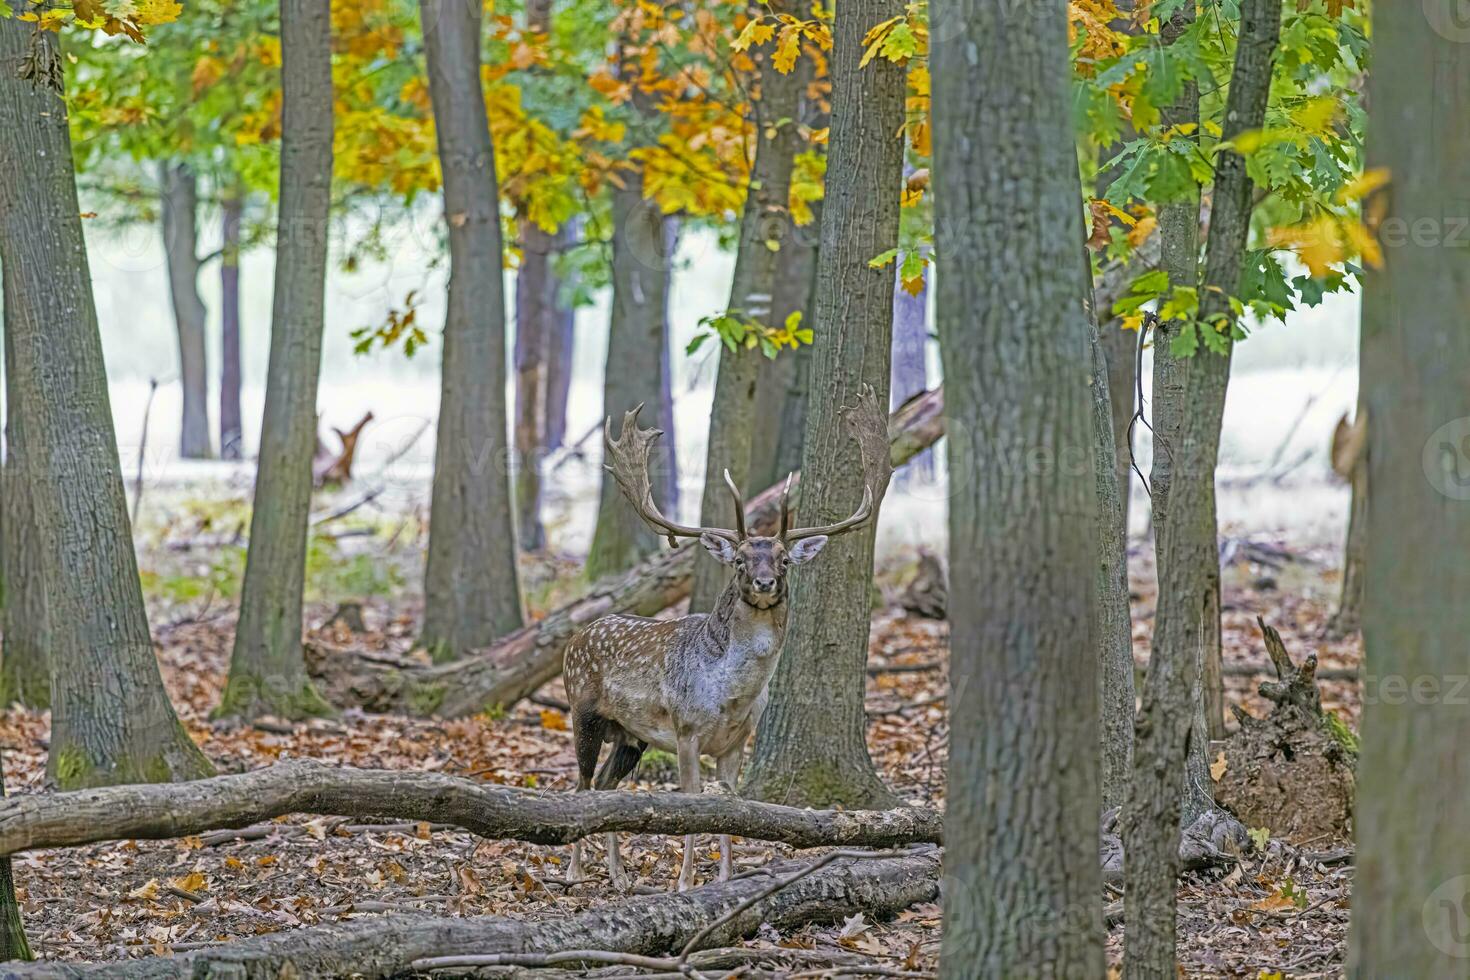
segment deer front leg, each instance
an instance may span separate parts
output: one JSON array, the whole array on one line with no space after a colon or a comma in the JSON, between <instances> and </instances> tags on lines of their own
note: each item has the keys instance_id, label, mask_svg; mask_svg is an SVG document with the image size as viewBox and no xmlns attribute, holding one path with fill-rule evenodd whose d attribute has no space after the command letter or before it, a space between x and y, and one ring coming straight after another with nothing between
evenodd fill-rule
<instances>
[{"instance_id":1,"label":"deer front leg","mask_svg":"<svg viewBox=\"0 0 1470 980\"><path fill-rule=\"evenodd\" d=\"M681 793L699 794L701 788L701 783L699 763L699 744L697 735L679 736L676 743ZM680 892L688 890L694 883L695 834L686 834L684 840L683 861L677 887Z\"/></svg>"},{"instance_id":2,"label":"deer front leg","mask_svg":"<svg viewBox=\"0 0 1470 980\"><path fill-rule=\"evenodd\" d=\"M732 794L736 789L743 758L743 744L716 758L717 779L728 787ZM730 878L732 870L732 845L730 835L720 835L719 843L720 857L718 880L724 882Z\"/></svg>"}]
</instances>

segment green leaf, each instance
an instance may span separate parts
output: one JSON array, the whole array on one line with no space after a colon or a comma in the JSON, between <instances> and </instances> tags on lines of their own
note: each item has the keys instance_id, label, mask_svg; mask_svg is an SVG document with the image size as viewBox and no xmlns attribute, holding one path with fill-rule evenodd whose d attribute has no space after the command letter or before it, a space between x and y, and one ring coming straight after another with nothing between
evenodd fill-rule
<instances>
[{"instance_id":1,"label":"green leaf","mask_svg":"<svg viewBox=\"0 0 1470 980\"><path fill-rule=\"evenodd\" d=\"M689 343L686 348L686 356L695 354L710 336L708 333L702 333L695 336Z\"/></svg>"},{"instance_id":2,"label":"green leaf","mask_svg":"<svg viewBox=\"0 0 1470 980\"><path fill-rule=\"evenodd\" d=\"M880 268L892 262L894 262L898 255L898 248L892 248L880 254L869 260L868 266L875 269Z\"/></svg>"}]
</instances>

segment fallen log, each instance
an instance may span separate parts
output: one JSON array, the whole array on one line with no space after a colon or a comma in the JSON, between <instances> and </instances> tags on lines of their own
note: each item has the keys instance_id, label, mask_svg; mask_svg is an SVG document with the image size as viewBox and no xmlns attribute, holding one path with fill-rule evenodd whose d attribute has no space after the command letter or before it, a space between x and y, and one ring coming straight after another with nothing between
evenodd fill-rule
<instances>
[{"instance_id":1,"label":"fallen log","mask_svg":"<svg viewBox=\"0 0 1470 980\"><path fill-rule=\"evenodd\" d=\"M914 843L939 843L942 838L942 815L934 810L906 806L885 811L814 811L715 794L601 792L577 794L527 790L482 784L439 773L335 767L299 759L248 772L181 783L128 785L61 793L9 797L0 801L0 856L30 849L73 846L118 839L172 839L223 828L237 828L294 812L360 817L379 816L452 824L488 839L511 839L540 844L567 844L596 832L617 831L680 835L692 833L731 834L803 847L836 846L884 847Z\"/></svg>"},{"instance_id":2,"label":"fallen log","mask_svg":"<svg viewBox=\"0 0 1470 980\"><path fill-rule=\"evenodd\" d=\"M384 977L404 973L413 962L450 957L525 956L579 949L634 956L679 952L698 939L698 948L728 946L766 924L785 931L810 922L838 922L858 911L873 917L889 916L915 903L937 900L941 866L938 851L898 857L835 861L770 893L770 877L753 876L679 892L629 899L574 916L526 922L495 916L461 918L391 915L275 933L174 956L100 964L40 963L7 965L6 977L62 979L115 976L132 980L199 977L262 978L344 976ZM777 866L774 873L801 871L800 862Z\"/></svg>"},{"instance_id":3,"label":"fallen log","mask_svg":"<svg viewBox=\"0 0 1470 980\"><path fill-rule=\"evenodd\" d=\"M305 649L307 666L320 693L339 707L357 706L372 712L459 717L497 706L508 708L560 674L566 644L585 624L610 613L651 616L685 598L689 592L696 542L651 557L619 578L595 585L586 595L469 657L441 665L421 665L403 658L364 657L350 649L335 648L322 643L309 643ZM943 390L938 388L913 398L889 416L890 459L896 468L938 440L943 433ZM748 524L764 533L771 530L779 516L780 485L768 488L748 504ZM799 473L792 492L799 494Z\"/></svg>"}]
</instances>

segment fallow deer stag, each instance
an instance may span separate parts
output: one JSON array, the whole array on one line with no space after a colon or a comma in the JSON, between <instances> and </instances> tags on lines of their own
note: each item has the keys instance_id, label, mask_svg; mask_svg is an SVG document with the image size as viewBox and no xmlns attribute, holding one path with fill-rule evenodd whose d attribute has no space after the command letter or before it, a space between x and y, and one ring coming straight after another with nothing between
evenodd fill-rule
<instances>
[{"instance_id":1,"label":"fallow deer stag","mask_svg":"<svg viewBox=\"0 0 1470 980\"><path fill-rule=\"evenodd\" d=\"M725 479L734 500L736 528L686 527L664 518L653 501L648 472L649 454L661 431L637 428L638 408L625 414L620 438L612 438L610 416L605 422L606 467L641 518L675 546L679 537L695 537L712 556L735 571L710 613L694 613L672 621L616 614L596 620L569 642L563 670L579 770L578 790L613 789L632 771L649 745L677 755L680 792L700 793L700 754L714 756L718 780L735 787L747 738L756 727L767 700L767 688L783 644L787 624L786 579L788 567L814 559L831 537L863 527L871 520L891 475L885 418L871 389L866 386L856 406L842 413L861 451L865 487L860 505L849 518L827 526L791 529L790 476L782 492L779 529L773 537L747 532L742 495L726 470ZM694 878L694 837L686 837L678 890L690 888ZM615 887L624 885L616 834L607 834L609 875ZM720 881L731 873L730 839L720 837ZM574 845L570 878L582 879L581 842ZM597 765L603 743L611 743L613 749L599 771Z\"/></svg>"}]
</instances>

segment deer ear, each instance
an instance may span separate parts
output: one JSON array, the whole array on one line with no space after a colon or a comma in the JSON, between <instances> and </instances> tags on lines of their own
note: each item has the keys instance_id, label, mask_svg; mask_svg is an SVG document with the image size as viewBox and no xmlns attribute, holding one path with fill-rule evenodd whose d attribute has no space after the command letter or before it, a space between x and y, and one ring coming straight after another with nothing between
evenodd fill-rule
<instances>
[{"instance_id":1,"label":"deer ear","mask_svg":"<svg viewBox=\"0 0 1470 980\"><path fill-rule=\"evenodd\" d=\"M707 551L717 560L726 565L733 565L737 558L737 553L735 548L727 539L706 533L700 536L700 542Z\"/></svg>"},{"instance_id":2,"label":"deer ear","mask_svg":"<svg viewBox=\"0 0 1470 980\"><path fill-rule=\"evenodd\" d=\"M796 564L804 563L816 557L826 545L830 538L826 535L817 535L812 537L800 540L791 545L787 555L790 561Z\"/></svg>"}]
</instances>

